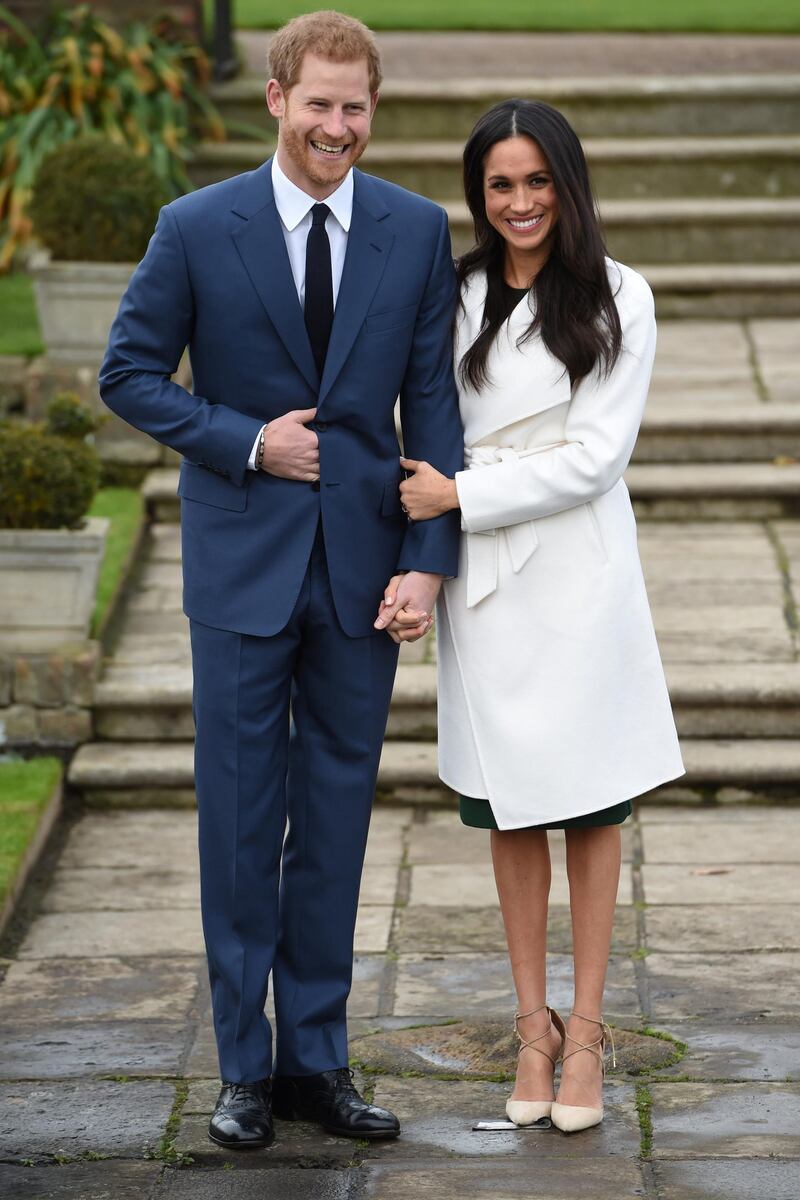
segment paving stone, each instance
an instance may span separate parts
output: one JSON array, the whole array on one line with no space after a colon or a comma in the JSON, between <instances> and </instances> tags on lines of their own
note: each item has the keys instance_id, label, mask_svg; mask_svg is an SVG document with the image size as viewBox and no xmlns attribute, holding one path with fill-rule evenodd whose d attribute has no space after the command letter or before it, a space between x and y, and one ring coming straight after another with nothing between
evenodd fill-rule
<instances>
[{"instance_id":1,"label":"paving stone","mask_svg":"<svg viewBox=\"0 0 800 1200\"><path fill-rule=\"evenodd\" d=\"M633 1088L627 1084L607 1083L604 1095L606 1113L603 1123L579 1139L569 1139L569 1150L564 1136L555 1129L531 1131L489 1132L472 1131L474 1121L503 1119L505 1102L511 1089L508 1083L473 1082L382 1076L375 1080L374 1099L376 1103L395 1112L401 1123L401 1138L371 1148L368 1157L377 1157L383 1162L461 1157L523 1158L538 1161L547 1158L603 1158L615 1155L629 1157L638 1153L640 1138Z\"/></svg>"},{"instance_id":2,"label":"paving stone","mask_svg":"<svg viewBox=\"0 0 800 1200\"><path fill-rule=\"evenodd\" d=\"M0 1167L0 1193L10 1200L151 1200L164 1167L158 1162L98 1161L94 1162L28 1167L2 1163Z\"/></svg>"},{"instance_id":3,"label":"paving stone","mask_svg":"<svg viewBox=\"0 0 800 1200\"><path fill-rule=\"evenodd\" d=\"M664 953L656 952L644 959L648 979L652 1020L657 1021L669 1017L716 1015L728 1020L741 1016L793 1016L800 1013L800 954L795 952L744 954L707 953L703 954Z\"/></svg>"},{"instance_id":4,"label":"paving stone","mask_svg":"<svg viewBox=\"0 0 800 1200\"><path fill-rule=\"evenodd\" d=\"M646 944L649 949L669 952L679 949L683 952L722 951L800 950L800 926L784 905L744 904L714 905L676 905L652 906L645 911Z\"/></svg>"},{"instance_id":5,"label":"paving stone","mask_svg":"<svg viewBox=\"0 0 800 1200\"><path fill-rule=\"evenodd\" d=\"M508 1017L510 1022L516 1006L516 998L507 954L474 954L431 955L409 954L399 956L394 1011L398 1015L428 1014L455 1017L474 1015ZM616 956L610 960L605 998L607 1014L638 1014L638 1002L632 961L628 958ZM556 1008L568 1011L572 1001L572 959L570 955L548 954L548 1002Z\"/></svg>"},{"instance_id":6,"label":"paving stone","mask_svg":"<svg viewBox=\"0 0 800 1200\"><path fill-rule=\"evenodd\" d=\"M140 1156L146 1147L155 1149L162 1135L173 1104L175 1087L170 1083L146 1080L122 1083L94 1079L46 1084L0 1083L0 1158L22 1158L61 1153L71 1155L92 1151L120 1156Z\"/></svg>"},{"instance_id":7,"label":"paving stone","mask_svg":"<svg viewBox=\"0 0 800 1200\"><path fill-rule=\"evenodd\" d=\"M179 1074L184 1053L187 1034L185 1022L141 1020L124 1020L112 1022L86 1021L71 1023L36 1024L29 1019L15 1023L0 1022L0 1039L3 1049L0 1059L0 1078L48 1080L99 1075L163 1076L173 1077Z\"/></svg>"},{"instance_id":8,"label":"paving stone","mask_svg":"<svg viewBox=\"0 0 800 1200\"><path fill-rule=\"evenodd\" d=\"M92 868L82 869L61 869L55 871L41 906L42 912L59 913L111 910L134 911L177 908L200 909L200 891L198 874L150 868Z\"/></svg>"},{"instance_id":9,"label":"paving stone","mask_svg":"<svg viewBox=\"0 0 800 1200\"><path fill-rule=\"evenodd\" d=\"M497 891L491 864L472 863L468 865L452 862L448 864L428 864L413 866L411 870L411 888L409 905L423 904L429 906L443 905L485 908L497 902ZM569 890L565 865L555 862L552 867L550 898L553 904L569 904ZM632 884L630 871L623 868L621 875L618 894L618 904L632 904Z\"/></svg>"},{"instance_id":10,"label":"paving stone","mask_svg":"<svg viewBox=\"0 0 800 1200\"><path fill-rule=\"evenodd\" d=\"M205 974L205 958L131 958L111 957L94 959L56 958L14 961L10 964L0 989L0 1022L34 1022L46 1027L55 1022L130 1020L183 1021L195 999L199 978Z\"/></svg>"},{"instance_id":11,"label":"paving stone","mask_svg":"<svg viewBox=\"0 0 800 1200\"><path fill-rule=\"evenodd\" d=\"M795 1023L710 1021L660 1022L659 1027L688 1045L688 1053L676 1064L661 1071L659 1077L677 1074L701 1080L751 1080L784 1082L789 1079L800 1082L800 1030Z\"/></svg>"},{"instance_id":12,"label":"paving stone","mask_svg":"<svg viewBox=\"0 0 800 1200\"><path fill-rule=\"evenodd\" d=\"M652 1086L653 1157L691 1157L710 1158L716 1156L745 1157L768 1155L800 1157L800 1085L759 1083L664 1083Z\"/></svg>"},{"instance_id":13,"label":"paving stone","mask_svg":"<svg viewBox=\"0 0 800 1200\"><path fill-rule=\"evenodd\" d=\"M381 953L386 951L391 930L393 915L393 908L389 905L373 905L359 904L355 929L355 936L354 941L356 952L367 953Z\"/></svg>"},{"instance_id":14,"label":"paving stone","mask_svg":"<svg viewBox=\"0 0 800 1200\"><path fill-rule=\"evenodd\" d=\"M696 820L689 822L661 823L646 827L642 833L644 858L646 864L661 863L683 864L738 863L800 863L800 839L788 839L783 824L772 825L766 812L763 816L763 825L755 837L752 825L727 823L722 815L704 824Z\"/></svg>"},{"instance_id":15,"label":"paving stone","mask_svg":"<svg viewBox=\"0 0 800 1200\"><path fill-rule=\"evenodd\" d=\"M500 906L496 903L490 908L471 908L466 906L416 905L400 909L396 947L399 952L436 953L451 953L475 951L503 951L507 948ZM570 952L572 945L571 918L568 906L550 904L548 915L548 947L551 952ZM631 906L619 906L616 911L612 940L612 953L631 951L636 947L636 912Z\"/></svg>"},{"instance_id":16,"label":"paving stone","mask_svg":"<svg viewBox=\"0 0 800 1200\"><path fill-rule=\"evenodd\" d=\"M195 870L197 861L197 813L156 810L101 812L87 814L73 827L59 861L59 867L84 868L91 867L120 868L125 867L154 869L160 866L173 870Z\"/></svg>"},{"instance_id":17,"label":"paving stone","mask_svg":"<svg viewBox=\"0 0 800 1200\"><path fill-rule=\"evenodd\" d=\"M355 1189L361 1174L356 1169L338 1169L296 1168L275 1166L264 1170L254 1166L249 1162L234 1161L231 1155L231 1170L216 1170L207 1166L201 1171L169 1171L159 1195L174 1200L185 1197L189 1200L269 1200L273 1197L288 1200L355 1200ZM260 1166L271 1152L257 1153L252 1157Z\"/></svg>"},{"instance_id":18,"label":"paving stone","mask_svg":"<svg viewBox=\"0 0 800 1200\"><path fill-rule=\"evenodd\" d=\"M747 826L757 825L763 827L779 824L787 838L793 839L800 834L800 806L778 805L697 804L690 807L648 803L636 805L637 820L644 826L655 824L707 824L712 822L716 825L741 823ZM749 834L754 840L760 835L752 829Z\"/></svg>"},{"instance_id":19,"label":"paving stone","mask_svg":"<svg viewBox=\"0 0 800 1200\"><path fill-rule=\"evenodd\" d=\"M396 866L365 864L362 875L361 886L359 900L360 904L375 905L393 905L396 896L398 871Z\"/></svg>"},{"instance_id":20,"label":"paving stone","mask_svg":"<svg viewBox=\"0 0 800 1200\"><path fill-rule=\"evenodd\" d=\"M709 866L645 863L641 869L645 900L650 904L700 904L739 905L753 903L788 905L800 902L800 865L781 865L779 869L769 864L725 863L713 859L709 867L714 873L703 873Z\"/></svg>"},{"instance_id":21,"label":"paving stone","mask_svg":"<svg viewBox=\"0 0 800 1200\"><path fill-rule=\"evenodd\" d=\"M505 1019L474 1018L455 1022L442 1020L426 1026L417 1022L404 1028L373 1030L363 1036L351 1037L350 1048L351 1060L371 1072L396 1077L412 1075L439 1078L447 1076L464 1080L514 1080L519 1047L513 1026ZM676 1056L675 1044L666 1038L648 1035L617 1025L613 1032L616 1062L609 1056L608 1068L615 1076L660 1067Z\"/></svg>"},{"instance_id":22,"label":"paving stone","mask_svg":"<svg viewBox=\"0 0 800 1200\"><path fill-rule=\"evenodd\" d=\"M480 830L462 825L456 813L429 811L424 821L415 823L411 828L409 840L408 861L412 865L435 864L490 864L492 859L488 831ZM548 831L551 861L563 862L565 858L565 839L563 831ZM633 828L629 821L621 827L623 850L623 862L632 859Z\"/></svg>"},{"instance_id":23,"label":"paving stone","mask_svg":"<svg viewBox=\"0 0 800 1200\"><path fill-rule=\"evenodd\" d=\"M660 1200L761 1200L797 1200L798 1190L797 1180L800 1175L800 1160L777 1160L760 1158L752 1161L701 1160L678 1162L663 1161L654 1164L654 1174L657 1181Z\"/></svg>"},{"instance_id":24,"label":"paving stone","mask_svg":"<svg viewBox=\"0 0 800 1200\"><path fill-rule=\"evenodd\" d=\"M413 819L413 812L409 809L390 809L374 808L371 820L365 858L365 866L373 867L382 866L398 866L402 860L404 836Z\"/></svg>"},{"instance_id":25,"label":"paving stone","mask_svg":"<svg viewBox=\"0 0 800 1200\"><path fill-rule=\"evenodd\" d=\"M121 955L125 957L156 955L196 956L205 952L199 912L193 909L176 908L168 910L144 910L137 912L73 912L41 915L35 919L19 951L20 959L76 957L87 958Z\"/></svg>"},{"instance_id":26,"label":"paving stone","mask_svg":"<svg viewBox=\"0 0 800 1200\"><path fill-rule=\"evenodd\" d=\"M618 1158L571 1159L567 1158L531 1161L543 1138L551 1136L553 1131L512 1134L496 1133L493 1137L500 1140L510 1136L529 1139L532 1153L509 1162L499 1161L497 1154L488 1160L452 1161L437 1166L422 1162L417 1165L405 1163L370 1165L361 1172L367 1178L358 1200L434 1200L531 1200L532 1194L539 1200L621 1200L645 1195L639 1163ZM578 1139L572 1137L569 1141L570 1150Z\"/></svg>"}]
</instances>

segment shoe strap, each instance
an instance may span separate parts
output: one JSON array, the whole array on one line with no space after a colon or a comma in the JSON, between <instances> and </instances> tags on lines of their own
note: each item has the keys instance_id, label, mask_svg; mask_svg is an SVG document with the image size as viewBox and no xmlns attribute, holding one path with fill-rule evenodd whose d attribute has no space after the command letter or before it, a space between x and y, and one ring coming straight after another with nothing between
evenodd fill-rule
<instances>
[{"instance_id":1,"label":"shoe strap","mask_svg":"<svg viewBox=\"0 0 800 1200\"><path fill-rule=\"evenodd\" d=\"M582 1050L589 1051L599 1058L605 1075L605 1060L604 1055L606 1039L610 1042L612 1054L612 1067L616 1067L615 1047L612 1030L603 1019L590 1018L573 1011L572 1015L601 1026L601 1033L599 1037L588 1044L584 1044L567 1032L564 1037L575 1044L578 1048L563 1055L562 1064L568 1058ZM599 1045L600 1050L596 1049Z\"/></svg>"},{"instance_id":2,"label":"shoe strap","mask_svg":"<svg viewBox=\"0 0 800 1200\"><path fill-rule=\"evenodd\" d=\"M563 1048L563 1040L561 1048L555 1057L535 1044L537 1042L548 1036L554 1027L552 1020L552 1010L545 1004L527 1013L516 1012L514 1018L514 1031L519 1043L518 1055L526 1048L531 1048L541 1054L549 1060L555 1068L560 1053ZM532 1039L528 1040L524 1039L519 1030L519 1021L526 1017L534 1015L543 1009L547 1011L549 1019L548 1027L543 1033Z\"/></svg>"}]
</instances>

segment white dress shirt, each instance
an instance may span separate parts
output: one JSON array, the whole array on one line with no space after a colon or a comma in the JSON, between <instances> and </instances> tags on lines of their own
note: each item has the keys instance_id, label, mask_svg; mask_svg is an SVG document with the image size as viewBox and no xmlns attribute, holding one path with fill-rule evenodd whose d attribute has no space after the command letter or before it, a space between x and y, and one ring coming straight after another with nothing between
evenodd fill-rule
<instances>
[{"instance_id":1,"label":"white dress shirt","mask_svg":"<svg viewBox=\"0 0 800 1200\"><path fill-rule=\"evenodd\" d=\"M320 201L298 188L282 171L276 154L273 158L271 172L275 204L279 215L299 303L304 309L306 247L307 237L312 223L311 208ZM352 213L354 184L352 168L339 186L324 202L331 210L324 224L330 244L333 300L335 309L342 274ZM248 463L249 469L254 470L259 434L254 444Z\"/></svg>"}]
</instances>

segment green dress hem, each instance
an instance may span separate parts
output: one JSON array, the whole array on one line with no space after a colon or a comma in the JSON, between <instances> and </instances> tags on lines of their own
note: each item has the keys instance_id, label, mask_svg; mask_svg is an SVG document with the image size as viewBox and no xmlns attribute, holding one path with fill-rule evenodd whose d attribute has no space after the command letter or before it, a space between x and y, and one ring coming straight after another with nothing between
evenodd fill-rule
<instances>
[{"instance_id":1,"label":"green dress hem","mask_svg":"<svg viewBox=\"0 0 800 1200\"><path fill-rule=\"evenodd\" d=\"M632 812L632 804L629 799L605 809L556 822L521 827L548 830L597 827L623 823ZM485 829L498 829L489 800L460 795L459 799L460 819L463 824L470 827Z\"/></svg>"}]
</instances>

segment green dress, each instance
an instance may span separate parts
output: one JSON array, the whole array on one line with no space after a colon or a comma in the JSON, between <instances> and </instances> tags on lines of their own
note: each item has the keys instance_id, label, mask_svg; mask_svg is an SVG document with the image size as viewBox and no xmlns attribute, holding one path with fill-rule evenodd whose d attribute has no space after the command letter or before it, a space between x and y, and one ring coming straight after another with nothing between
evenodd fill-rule
<instances>
[{"instance_id":1,"label":"green dress","mask_svg":"<svg viewBox=\"0 0 800 1200\"><path fill-rule=\"evenodd\" d=\"M622 823L632 813L632 805L629 799L606 809L557 822L532 826L526 828L555 829L588 828ZM460 817L463 824L472 827L484 829L498 829L489 800L460 795ZM506 304L506 316L510 314L528 290L513 288L504 282L504 288Z\"/></svg>"}]
</instances>

